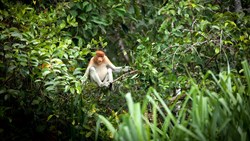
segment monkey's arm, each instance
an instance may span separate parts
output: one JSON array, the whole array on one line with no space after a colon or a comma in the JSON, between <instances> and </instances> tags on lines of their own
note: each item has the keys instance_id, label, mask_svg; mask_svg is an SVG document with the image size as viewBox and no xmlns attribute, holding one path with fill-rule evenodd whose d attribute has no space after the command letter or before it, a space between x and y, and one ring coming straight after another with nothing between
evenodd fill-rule
<instances>
[{"instance_id":1,"label":"monkey's arm","mask_svg":"<svg viewBox=\"0 0 250 141\"><path fill-rule=\"evenodd\" d=\"M85 71L84 75L81 79L81 82L84 83L87 81L89 75L90 67L87 67L86 71Z\"/></svg>"},{"instance_id":2,"label":"monkey's arm","mask_svg":"<svg viewBox=\"0 0 250 141\"><path fill-rule=\"evenodd\" d=\"M128 66L123 67L119 66L120 67L115 66L109 59L106 55L105 57L106 62L107 60L108 67L109 67L115 72L122 72L123 71L124 72L129 71L130 67Z\"/></svg>"},{"instance_id":3,"label":"monkey's arm","mask_svg":"<svg viewBox=\"0 0 250 141\"><path fill-rule=\"evenodd\" d=\"M84 83L85 83L89 76L90 70L90 69L93 65L93 58L91 58L91 59L86 70L85 71L84 75L81 79L81 82Z\"/></svg>"}]
</instances>

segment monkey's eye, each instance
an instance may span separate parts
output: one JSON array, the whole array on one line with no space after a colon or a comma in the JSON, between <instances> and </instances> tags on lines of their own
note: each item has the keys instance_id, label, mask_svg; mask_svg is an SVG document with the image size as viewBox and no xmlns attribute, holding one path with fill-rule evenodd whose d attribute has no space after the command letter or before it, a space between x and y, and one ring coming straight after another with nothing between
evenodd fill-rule
<instances>
[{"instance_id":1,"label":"monkey's eye","mask_svg":"<svg viewBox=\"0 0 250 141\"><path fill-rule=\"evenodd\" d=\"M97 61L98 60L99 61L103 61L103 57L98 57Z\"/></svg>"}]
</instances>

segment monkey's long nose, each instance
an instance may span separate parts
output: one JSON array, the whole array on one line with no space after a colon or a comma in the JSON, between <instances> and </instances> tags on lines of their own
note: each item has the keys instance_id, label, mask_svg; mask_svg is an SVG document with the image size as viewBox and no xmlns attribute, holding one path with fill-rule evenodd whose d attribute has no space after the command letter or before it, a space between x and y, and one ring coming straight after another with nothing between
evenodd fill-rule
<instances>
[{"instance_id":1,"label":"monkey's long nose","mask_svg":"<svg viewBox=\"0 0 250 141\"><path fill-rule=\"evenodd\" d=\"M103 60L101 59L99 59L97 60L98 64L102 63Z\"/></svg>"}]
</instances>

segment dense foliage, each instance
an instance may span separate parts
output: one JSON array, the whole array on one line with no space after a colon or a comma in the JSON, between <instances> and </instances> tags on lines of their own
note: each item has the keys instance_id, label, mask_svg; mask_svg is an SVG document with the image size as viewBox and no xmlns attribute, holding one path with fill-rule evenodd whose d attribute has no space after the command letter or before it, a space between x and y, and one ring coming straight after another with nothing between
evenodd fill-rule
<instances>
[{"instance_id":1,"label":"dense foliage","mask_svg":"<svg viewBox=\"0 0 250 141\"><path fill-rule=\"evenodd\" d=\"M210 70L206 75L206 76L202 81L201 85L193 84L187 95L180 104L176 103L177 104L167 103L151 86L142 105L139 103L134 103L130 93L126 95L127 104L129 109L129 113L122 115L121 122L119 122L118 131L107 119L100 115L99 118L98 125L102 122L106 125L113 135L115 140L130 140L128 141L138 140L142 141L147 140L240 140L248 140L250 117L249 112L250 100L249 95L250 69L246 61L242 62L245 73L244 77L240 76L231 72L229 68L227 72L220 73L218 79ZM213 86L218 86L217 90L206 88L211 86L211 82ZM213 81L206 78L210 76L213 77ZM247 85L241 84L245 81L247 81Z\"/></svg>"},{"instance_id":2,"label":"dense foliage","mask_svg":"<svg viewBox=\"0 0 250 141\"><path fill-rule=\"evenodd\" d=\"M16 1L0 0L0 126L0 136L2 140L111 140L208 140L249 140L250 131L248 127L250 123L249 107L250 81L250 71L249 67L250 57L250 13L249 0L171 0L167 1L147 0L115 0L93 1L76 0L72 1L58 0L34 0L30 1L22 0ZM115 75L114 90L99 88L92 82L82 84L81 80L89 60L96 49L104 49L115 65L128 65L133 69L128 73ZM235 12L238 2L241 3L239 11Z\"/></svg>"}]
</instances>

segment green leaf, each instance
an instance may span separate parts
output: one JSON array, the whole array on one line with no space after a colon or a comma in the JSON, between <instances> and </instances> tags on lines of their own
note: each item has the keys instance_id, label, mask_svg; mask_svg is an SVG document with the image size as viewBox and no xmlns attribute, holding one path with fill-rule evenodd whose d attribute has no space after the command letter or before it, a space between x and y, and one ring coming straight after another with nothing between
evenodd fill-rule
<instances>
[{"instance_id":1,"label":"green leaf","mask_svg":"<svg viewBox=\"0 0 250 141\"><path fill-rule=\"evenodd\" d=\"M95 18L91 20L93 22L97 24L103 25L106 26L108 25L106 21L100 20L99 21L97 17L93 17Z\"/></svg>"},{"instance_id":2,"label":"green leaf","mask_svg":"<svg viewBox=\"0 0 250 141\"><path fill-rule=\"evenodd\" d=\"M85 21L83 22L87 21L87 15L84 13L81 14L77 17L79 18L83 21Z\"/></svg>"},{"instance_id":3,"label":"green leaf","mask_svg":"<svg viewBox=\"0 0 250 141\"><path fill-rule=\"evenodd\" d=\"M171 10L168 12L174 16L176 15L176 11L175 10Z\"/></svg>"},{"instance_id":4,"label":"green leaf","mask_svg":"<svg viewBox=\"0 0 250 141\"><path fill-rule=\"evenodd\" d=\"M76 6L73 8L74 10L75 8L76 7L77 9L81 9L81 3L79 2L74 1L76 2L74 6Z\"/></svg>"},{"instance_id":5,"label":"green leaf","mask_svg":"<svg viewBox=\"0 0 250 141\"><path fill-rule=\"evenodd\" d=\"M250 93L250 70L249 65L247 61L243 61L242 63L244 71L244 74L246 78L248 89L248 93L247 93L249 97Z\"/></svg>"},{"instance_id":6,"label":"green leaf","mask_svg":"<svg viewBox=\"0 0 250 141\"><path fill-rule=\"evenodd\" d=\"M84 136L87 138L89 138L92 134L91 130L90 132L89 132Z\"/></svg>"},{"instance_id":7,"label":"green leaf","mask_svg":"<svg viewBox=\"0 0 250 141\"><path fill-rule=\"evenodd\" d=\"M82 74L81 69L82 68L76 68L73 73L73 75L75 75Z\"/></svg>"},{"instance_id":8,"label":"green leaf","mask_svg":"<svg viewBox=\"0 0 250 141\"><path fill-rule=\"evenodd\" d=\"M0 95L6 92L6 90L7 89L4 88L0 89Z\"/></svg>"},{"instance_id":9,"label":"green leaf","mask_svg":"<svg viewBox=\"0 0 250 141\"><path fill-rule=\"evenodd\" d=\"M59 29L62 29L66 27L66 22L63 20L59 27L61 28Z\"/></svg>"},{"instance_id":10,"label":"green leaf","mask_svg":"<svg viewBox=\"0 0 250 141\"><path fill-rule=\"evenodd\" d=\"M47 119L47 121L48 121L55 115L49 115Z\"/></svg>"},{"instance_id":11,"label":"green leaf","mask_svg":"<svg viewBox=\"0 0 250 141\"><path fill-rule=\"evenodd\" d=\"M53 85L48 87L45 89L48 91L54 91L55 89L55 87Z\"/></svg>"},{"instance_id":12,"label":"green leaf","mask_svg":"<svg viewBox=\"0 0 250 141\"><path fill-rule=\"evenodd\" d=\"M220 30L220 27L215 25L213 25L212 28L219 30Z\"/></svg>"},{"instance_id":13,"label":"green leaf","mask_svg":"<svg viewBox=\"0 0 250 141\"><path fill-rule=\"evenodd\" d=\"M45 70L42 74L42 76L46 76L52 72L48 70L46 72Z\"/></svg>"},{"instance_id":14,"label":"green leaf","mask_svg":"<svg viewBox=\"0 0 250 141\"><path fill-rule=\"evenodd\" d=\"M92 10L92 5L90 4L88 4L86 8L86 12L88 12Z\"/></svg>"},{"instance_id":15,"label":"green leaf","mask_svg":"<svg viewBox=\"0 0 250 141\"><path fill-rule=\"evenodd\" d=\"M26 47L27 46L22 44L16 43L15 42L12 46L15 48L20 48L21 49Z\"/></svg>"},{"instance_id":16,"label":"green leaf","mask_svg":"<svg viewBox=\"0 0 250 141\"><path fill-rule=\"evenodd\" d=\"M114 136L115 135L116 131L114 127L106 118L101 115L98 115L99 118L106 126L111 132Z\"/></svg>"},{"instance_id":17,"label":"green leaf","mask_svg":"<svg viewBox=\"0 0 250 141\"><path fill-rule=\"evenodd\" d=\"M218 47L216 49L215 47L215 52L217 55L220 51L220 48Z\"/></svg>"},{"instance_id":18,"label":"green leaf","mask_svg":"<svg viewBox=\"0 0 250 141\"><path fill-rule=\"evenodd\" d=\"M45 82L44 86L53 85L54 85L55 81L49 81Z\"/></svg>"},{"instance_id":19,"label":"green leaf","mask_svg":"<svg viewBox=\"0 0 250 141\"><path fill-rule=\"evenodd\" d=\"M78 47L82 47L83 45L83 39L79 37L78 40Z\"/></svg>"},{"instance_id":20,"label":"green leaf","mask_svg":"<svg viewBox=\"0 0 250 141\"><path fill-rule=\"evenodd\" d=\"M36 99L34 100L33 100L31 104L34 105L38 105L40 102L41 101Z\"/></svg>"},{"instance_id":21,"label":"green leaf","mask_svg":"<svg viewBox=\"0 0 250 141\"><path fill-rule=\"evenodd\" d=\"M77 82L75 83L76 91L77 94L81 94L82 90L81 83L79 82Z\"/></svg>"},{"instance_id":22,"label":"green leaf","mask_svg":"<svg viewBox=\"0 0 250 141\"><path fill-rule=\"evenodd\" d=\"M183 131L187 134L191 136L197 140L200 140L198 136L191 131L189 130L185 127L180 124L181 125L179 125L176 127Z\"/></svg>"},{"instance_id":23,"label":"green leaf","mask_svg":"<svg viewBox=\"0 0 250 141\"><path fill-rule=\"evenodd\" d=\"M66 85L64 91L65 93L68 92L69 88L70 90L70 85Z\"/></svg>"},{"instance_id":24,"label":"green leaf","mask_svg":"<svg viewBox=\"0 0 250 141\"><path fill-rule=\"evenodd\" d=\"M70 90L71 93L74 94L75 94L75 89L71 87Z\"/></svg>"},{"instance_id":25,"label":"green leaf","mask_svg":"<svg viewBox=\"0 0 250 141\"><path fill-rule=\"evenodd\" d=\"M219 5L215 5L211 7L212 10L216 10L215 11L220 9Z\"/></svg>"},{"instance_id":26,"label":"green leaf","mask_svg":"<svg viewBox=\"0 0 250 141\"><path fill-rule=\"evenodd\" d=\"M71 10L68 12L72 15L71 16L75 17L79 14L78 13L76 10Z\"/></svg>"},{"instance_id":27,"label":"green leaf","mask_svg":"<svg viewBox=\"0 0 250 141\"><path fill-rule=\"evenodd\" d=\"M134 110L133 105L134 103L132 98L131 93L127 93L125 96L127 103L129 111L130 114L133 115L134 115Z\"/></svg>"},{"instance_id":28,"label":"green leaf","mask_svg":"<svg viewBox=\"0 0 250 141\"><path fill-rule=\"evenodd\" d=\"M82 9L84 9L88 4L89 6L89 2L88 1L84 1L82 4Z\"/></svg>"},{"instance_id":29,"label":"green leaf","mask_svg":"<svg viewBox=\"0 0 250 141\"><path fill-rule=\"evenodd\" d=\"M12 66L8 67L8 68L7 72L11 72L17 67L15 66Z\"/></svg>"},{"instance_id":30,"label":"green leaf","mask_svg":"<svg viewBox=\"0 0 250 141\"><path fill-rule=\"evenodd\" d=\"M16 37L20 39L22 38L22 34L19 32L11 32L11 36L14 37Z\"/></svg>"},{"instance_id":31,"label":"green leaf","mask_svg":"<svg viewBox=\"0 0 250 141\"><path fill-rule=\"evenodd\" d=\"M115 10L118 15L118 16L123 17L125 15L126 11L124 8L117 8L113 9Z\"/></svg>"},{"instance_id":32,"label":"green leaf","mask_svg":"<svg viewBox=\"0 0 250 141\"><path fill-rule=\"evenodd\" d=\"M200 24L200 27L202 31L204 31L208 25L209 24L211 23L206 20L202 20Z\"/></svg>"}]
</instances>

